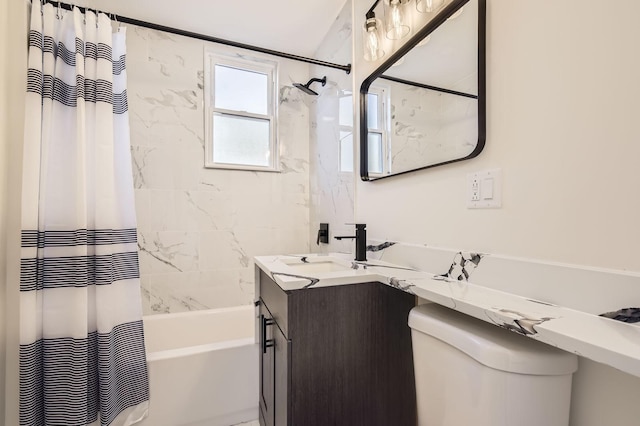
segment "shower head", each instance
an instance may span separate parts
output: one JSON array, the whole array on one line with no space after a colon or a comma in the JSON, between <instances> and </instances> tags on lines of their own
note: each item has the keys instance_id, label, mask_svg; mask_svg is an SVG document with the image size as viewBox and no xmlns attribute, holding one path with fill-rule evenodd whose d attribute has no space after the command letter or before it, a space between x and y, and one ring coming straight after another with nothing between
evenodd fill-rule
<instances>
[{"instance_id":1,"label":"shower head","mask_svg":"<svg viewBox=\"0 0 640 426\"><path fill-rule=\"evenodd\" d=\"M297 88L310 95L317 95L319 94L308 87L313 83L316 82L321 82L323 87L324 86L326 85L326 76L325 76L321 79L317 78L313 78L308 81L305 85L298 83L294 83L293 85Z\"/></svg>"}]
</instances>

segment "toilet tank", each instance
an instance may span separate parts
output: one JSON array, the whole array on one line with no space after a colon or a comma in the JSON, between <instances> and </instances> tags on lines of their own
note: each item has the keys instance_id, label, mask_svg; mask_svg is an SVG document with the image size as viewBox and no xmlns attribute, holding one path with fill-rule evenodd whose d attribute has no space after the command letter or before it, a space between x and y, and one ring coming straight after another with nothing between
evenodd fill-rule
<instances>
[{"instance_id":1,"label":"toilet tank","mask_svg":"<svg viewBox=\"0 0 640 426\"><path fill-rule=\"evenodd\" d=\"M572 373L577 370L577 356L436 304L426 304L414 308L408 316L412 334L419 426L568 426L569 420Z\"/></svg>"}]
</instances>

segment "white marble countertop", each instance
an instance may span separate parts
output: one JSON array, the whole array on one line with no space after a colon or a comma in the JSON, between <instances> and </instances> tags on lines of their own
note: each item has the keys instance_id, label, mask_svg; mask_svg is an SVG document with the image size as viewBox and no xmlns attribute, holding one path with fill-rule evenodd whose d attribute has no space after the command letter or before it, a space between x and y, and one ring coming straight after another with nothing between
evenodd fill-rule
<instances>
[{"instance_id":1,"label":"white marble countertop","mask_svg":"<svg viewBox=\"0 0 640 426\"><path fill-rule=\"evenodd\" d=\"M589 359L608 365L627 373L640 377L640 326L622 322L477 285L470 282L453 280L446 276L436 275L376 260L357 262L351 261L351 255L333 253L329 255L308 254L304 255L261 256L255 258L255 263L285 291L307 288L370 282L380 282L499 326Z\"/></svg>"}]
</instances>

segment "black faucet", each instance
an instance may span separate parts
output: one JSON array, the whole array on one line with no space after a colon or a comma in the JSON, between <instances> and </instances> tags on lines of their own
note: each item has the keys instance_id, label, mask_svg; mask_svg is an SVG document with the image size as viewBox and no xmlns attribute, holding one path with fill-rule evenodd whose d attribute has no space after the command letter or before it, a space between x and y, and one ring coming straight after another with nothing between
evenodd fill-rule
<instances>
[{"instance_id":1,"label":"black faucet","mask_svg":"<svg viewBox=\"0 0 640 426\"><path fill-rule=\"evenodd\" d=\"M366 224L355 224L356 232L356 236L335 236L334 238L338 240L347 239L355 239L356 243L355 254L355 261L366 261Z\"/></svg>"}]
</instances>

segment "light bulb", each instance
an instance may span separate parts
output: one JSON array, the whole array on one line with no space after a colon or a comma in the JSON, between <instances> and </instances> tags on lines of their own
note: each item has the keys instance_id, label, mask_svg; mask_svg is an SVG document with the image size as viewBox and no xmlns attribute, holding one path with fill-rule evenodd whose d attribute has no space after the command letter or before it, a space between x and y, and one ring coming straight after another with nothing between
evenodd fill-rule
<instances>
[{"instance_id":1,"label":"light bulb","mask_svg":"<svg viewBox=\"0 0 640 426\"><path fill-rule=\"evenodd\" d=\"M444 3L444 0L418 0L416 6L418 11L422 13L431 13L441 8Z\"/></svg>"},{"instance_id":2,"label":"light bulb","mask_svg":"<svg viewBox=\"0 0 640 426\"><path fill-rule=\"evenodd\" d=\"M378 59L379 57L378 53L379 49L379 41L377 35L374 30L367 33L366 45L366 49L369 56L369 60L374 61Z\"/></svg>"},{"instance_id":3,"label":"light bulb","mask_svg":"<svg viewBox=\"0 0 640 426\"><path fill-rule=\"evenodd\" d=\"M380 37L380 22L372 12L370 15L367 15L367 19L364 26L363 40L364 48L364 58L368 61L374 61L380 58L384 55L384 51L382 49Z\"/></svg>"},{"instance_id":4,"label":"light bulb","mask_svg":"<svg viewBox=\"0 0 640 426\"><path fill-rule=\"evenodd\" d=\"M377 35L374 31L370 31L369 33L368 31L367 44L368 51L371 52L372 59L377 59L377 52L379 48L379 41Z\"/></svg>"},{"instance_id":5,"label":"light bulb","mask_svg":"<svg viewBox=\"0 0 640 426\"><path fill-rule=\"evenodd\" d=\"M395 1L397 2L392 2L391 15L391 23L394 28L397 27L401 26L403 22L403 16L400 10L399 6L399 2Z\"/></svg>"},{"instance_id":6,"label":"light bulb","mask_svg":"<svg viewBox=\"0 0 640 426\"><path fill-rule=\"evenodd\" d=\"M390 39L399 39L407 35L410 31L410 27L405 22L404 16L403 3L407 3L400 0L387 0L386 18L387 36Z\"/></svg>"}]
</instances>

